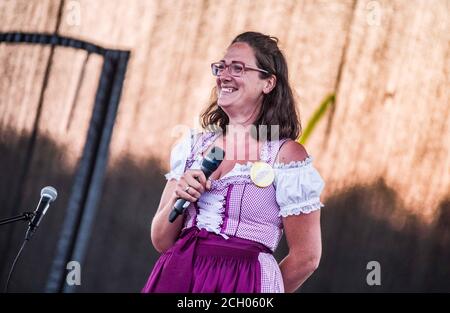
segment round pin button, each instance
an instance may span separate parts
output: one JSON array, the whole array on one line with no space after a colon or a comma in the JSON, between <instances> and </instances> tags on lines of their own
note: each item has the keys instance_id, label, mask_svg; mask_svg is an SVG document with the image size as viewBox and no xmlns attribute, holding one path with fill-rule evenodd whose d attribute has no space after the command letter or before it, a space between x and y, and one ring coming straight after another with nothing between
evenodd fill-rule
<instances>
[{"instance_id":1,"label":"round pin button","mask_svg":"<svg viewBox=\"0 0 450 313\"><path fill-rule=\"evenodd\" d=\"M272 184L272 183L274 179L274 171L272 167L267 163L263 162L254 162L250 170L250 177L254 184L258 186L259 187L266 187Z\"/></svg>"}]
</instances>

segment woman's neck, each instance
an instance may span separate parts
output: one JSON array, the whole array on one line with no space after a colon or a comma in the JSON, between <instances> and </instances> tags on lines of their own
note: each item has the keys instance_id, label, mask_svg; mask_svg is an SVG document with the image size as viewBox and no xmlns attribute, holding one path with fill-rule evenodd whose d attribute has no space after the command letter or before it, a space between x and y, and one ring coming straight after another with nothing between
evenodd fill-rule
<instances>
[{"instance_id":1,"label":"woman's neck","mask_svg":"<svg viewBox=\"0 0 450 313\"><path fill-rule=\"evenodd\" d=\"M259 113L262 104L258 104L253 107L249 107L248 109L244 111L240 109L237 111L235 111L231 108L226 109L226 113L229 119L229 125L236 126L250 130L251 124L252 126L257 117Z\"/></svg>"}]
</instances>

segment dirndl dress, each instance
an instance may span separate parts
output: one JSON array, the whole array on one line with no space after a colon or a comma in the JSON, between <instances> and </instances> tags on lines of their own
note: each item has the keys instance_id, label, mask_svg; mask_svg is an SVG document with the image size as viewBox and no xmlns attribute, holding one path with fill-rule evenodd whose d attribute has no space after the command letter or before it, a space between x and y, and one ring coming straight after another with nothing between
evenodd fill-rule
<instances>
[{"instance_id":1,"label":"dirndl dress","mask_svg":"<svg viewBox=\"0 0 450 313\"><path fill-rule=\"evenodd\" d=\"M250 178L250 170L252 163L242 164L237 163L233 169L223 177L211 182L211 189L204 192L196 203L192 203L185 211L183 228L174 245L159 257L141 293L284 293L283 279L278 264L273 255L283 234L282 218L292 215L306 214L324 207L319 197L324 187L324 181L312 163L313 159L310 155L304 160L287 164L275 163L276 156L285 139L264 142L261 150L260 161L269 163L274 169L275 178L273 183L267 187L262 188L255 185ZM197 134L192 133L174 147L171 154L171 171L165 175L167 179L177 179L188 169L200 169L203 154L219 135L213 132Z\"/></svg>"}]
</instances>

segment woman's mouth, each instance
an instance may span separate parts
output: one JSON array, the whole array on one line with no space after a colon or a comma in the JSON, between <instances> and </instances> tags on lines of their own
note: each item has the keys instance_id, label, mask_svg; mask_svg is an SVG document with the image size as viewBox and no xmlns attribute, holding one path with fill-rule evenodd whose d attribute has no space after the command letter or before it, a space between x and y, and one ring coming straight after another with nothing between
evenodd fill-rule
<instances>
[{"instance_id":1,"label":"woman's mouth","mask_svg":"<svg viewBox=\"0 0 450 313\"><path fill-rule=\"evenodd\" d=\"M227 97L231 95L237 91L239 89L232 87L222 87L220 90L219 94L219 98L222 97Z\"/></svg>"},{"instance_id":2,"label":"woman's mouth","mask_svg":"<svg viewBox=\"0 0 450 313\"><path fill-rule=\"evenodd\" d=\"M228 87L226 88L221 88L221 93L232 93L236 91L237 89L232 87Z\"/></svg>"}]
</instances>

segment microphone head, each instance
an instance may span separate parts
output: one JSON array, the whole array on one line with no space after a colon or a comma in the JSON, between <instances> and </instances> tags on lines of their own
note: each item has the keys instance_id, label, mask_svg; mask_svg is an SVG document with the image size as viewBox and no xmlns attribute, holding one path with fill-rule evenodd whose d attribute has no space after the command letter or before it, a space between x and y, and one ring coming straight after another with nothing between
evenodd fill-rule
<instances>
[{"instance_id":1,"label":"microphone head","mask_svg":"<svg viewBox=\"0 0 450 313\"><path fill-rule=\"evenodd\" d=\"M41 197L45 197L43 196L50 198L50 202L55 200L57 197L57 192L55 188L51 186L45 186L41 191Z\"/></svg>"},{"instance_id":2,"label":"microphone head","mask_svg":"<svg viewBox=\"0 0 450 313\"><path fill-rule=\"evenodd\" d=\"M211 149L211 150L209 154L204 158L202 163L202 167L206 169L211 173L215 171L219 166L222 161L223 161L225 153L222 149L216 146Z\"/></svg>"}]
</instances>

